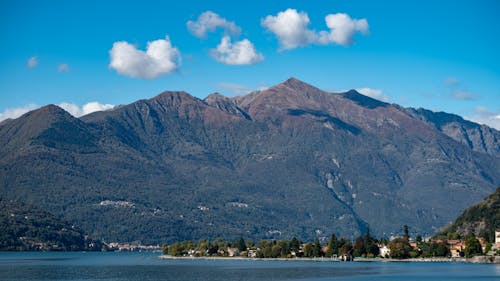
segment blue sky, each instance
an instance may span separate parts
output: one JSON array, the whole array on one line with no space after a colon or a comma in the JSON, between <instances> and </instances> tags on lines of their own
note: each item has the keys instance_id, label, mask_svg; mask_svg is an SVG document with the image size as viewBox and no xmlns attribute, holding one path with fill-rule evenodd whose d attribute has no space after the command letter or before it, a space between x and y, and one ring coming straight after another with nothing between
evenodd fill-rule
<instances>
[{"instance_id":1,"label":"blue sky","mask_svg":"<svg viewBox=\"0 0 500 281\"><path fill-rule=\"evenodd\" d=\"M165 90L184 90L201 99L214 92L232 96L274 85L292 76L328 91L336 92L355 89L377 98L402 105L455 113L500 129L500 1L260 1L107 1L0 1L0 119L17 116L27 110L52 103L60 105L77 116L96 110L151 97ZM146 53L150 41L151 50Z\"/></svg>"}]
</instances>

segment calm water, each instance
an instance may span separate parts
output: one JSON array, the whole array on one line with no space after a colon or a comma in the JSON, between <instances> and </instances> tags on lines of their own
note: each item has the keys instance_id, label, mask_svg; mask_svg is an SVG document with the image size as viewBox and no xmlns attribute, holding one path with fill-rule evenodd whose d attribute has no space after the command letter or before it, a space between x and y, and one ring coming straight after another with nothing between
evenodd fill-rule
<instances>
[{"instance_id":1,"label":"calm water","mask_svg":"<svg viewBox=\"0 0 500 281\"><path fill-rule=\"evenodd\" d=\"M377 262L367 263L306 262L227 260L160 260L157 253L48 253L26 252L16 253L0 252L0 280L118 280L122 281L131 280L198 280L202 281L233 280L295 280L310 281L343 280L489 280L500 281L500 265L482 264L440 263L391 263Z\"/></svg>"}]
</instances>

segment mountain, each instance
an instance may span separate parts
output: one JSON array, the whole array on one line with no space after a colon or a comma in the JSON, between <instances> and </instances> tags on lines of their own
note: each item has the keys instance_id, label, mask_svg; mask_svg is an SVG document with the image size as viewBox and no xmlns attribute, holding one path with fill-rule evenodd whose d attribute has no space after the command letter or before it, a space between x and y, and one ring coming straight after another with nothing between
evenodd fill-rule
<instances>
[{"instance_id":1,"label":"mountain","mask_svg":"<svg viewBox=\"0 0 500 281\"><path fill-rule=\"evenodd\" d=\"M500 229L500 187L498 187L495 192L477 204L467 209L451 224L442 229L436 236L447 236L448 233L457 233L462 237L466 237L470 235L473 235L477 237L485 237L488 241L493 242L495 241L495 231Z\"/></svg>"},{"instance_id":2,"label":"mountain","mask_svg":"<svg viewBox=\"0 0 500 281\"><path fill-rule=\"evenodd\" d=\"M404 223L420 234L431 234L450 222L464 209L490 194L500 182L499 131L466 121L455 115L406 108L367 97L353 90L343 93L328 93L292 77L281 84L243 96L228 98L216 93L202 100L183 92L164 92L152 98L77 118L52 105L33 111L0 126L0 196L41 207L80 226L93 237L101 237L107 241L157 243L204 237L234 239L240 236L254 239L299 237L309 239L335 234L350 237L363 233L367 225L378 237L400 232ZM455 135L452 126L465 128Z\"/></svg>"},{"instance_id":3,"label":"mountain","mask_svg":"<svg viewBox=\"0 0 500 281\"><path fill-rule=\"evenodd\" d=\"M0 250L45 250L68 251L101 250L102 246L101 242L87 238L80 229L69 223L61 220L41 209L21 203L0 198L0 237Z\"/></svg>"}]
</instances>

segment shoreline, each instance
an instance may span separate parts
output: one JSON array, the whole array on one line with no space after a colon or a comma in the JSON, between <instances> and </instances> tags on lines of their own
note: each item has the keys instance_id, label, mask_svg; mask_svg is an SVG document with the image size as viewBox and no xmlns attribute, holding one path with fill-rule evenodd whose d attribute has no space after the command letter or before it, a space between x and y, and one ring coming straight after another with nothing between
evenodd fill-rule
<instances>
[{"instance_id":1,"label":"shoreline","mask_svg":"<svg viewBox=\"0 0 500 281\"><path fill-rule=\"evenodd\" d=\"M380 258L354 258L353 262L401 262L405 263L414 262L437 262L460 263L473 263L496 264L500 264L500 256L477 256L472 258L420 258L402 259ZM180 256L160 255L158 259L173 260L237 260L260 261L290 261L292 262L297 261L320 262L344 262L339 259L327 258L328 257L308 258L265 258L235 257L206 256L197 257L191 256Z\"/></svg>"}]
</instances>

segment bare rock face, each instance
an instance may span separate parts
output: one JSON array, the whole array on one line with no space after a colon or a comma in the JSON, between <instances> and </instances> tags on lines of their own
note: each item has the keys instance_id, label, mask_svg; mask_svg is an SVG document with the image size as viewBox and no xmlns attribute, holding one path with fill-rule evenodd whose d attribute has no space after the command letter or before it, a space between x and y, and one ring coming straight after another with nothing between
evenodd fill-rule
<instances>
[{"instance_id":1,"label":"bare rock face","mask_svg":"<svg viewBox=\"0 0 500 281\"><path fill-rule=\"evenodd\" d=\"M37 110L0 125L0 196L39 206L64 219L78 223L86 232L109 241L157 243L205 237L235 239L241 236L255 239L300 237L307 239L334 234L350 237L363 233L368 224L375 235L384 236L398 233L404 223L422 235L431 234L448 223L465 208L492 192L500 181L499 132L450 114L404 108L369 98L353 90L343 93L328 93L292 77L281 84L240 97L228 98L216 93L202 100L183 92L165 92L155 97L76 119L55 105ZM133 207L118 207L100 202L133 202Z\"/></svg>"}]
</instances>

